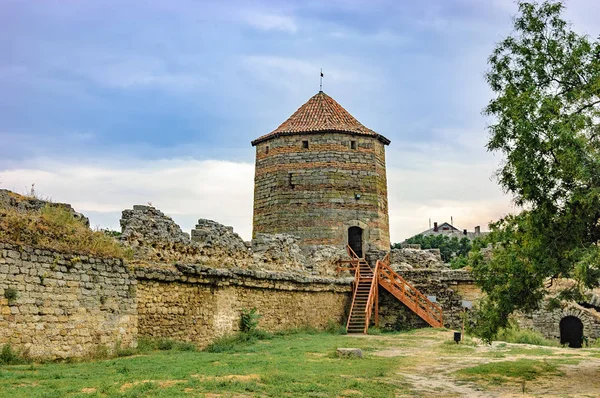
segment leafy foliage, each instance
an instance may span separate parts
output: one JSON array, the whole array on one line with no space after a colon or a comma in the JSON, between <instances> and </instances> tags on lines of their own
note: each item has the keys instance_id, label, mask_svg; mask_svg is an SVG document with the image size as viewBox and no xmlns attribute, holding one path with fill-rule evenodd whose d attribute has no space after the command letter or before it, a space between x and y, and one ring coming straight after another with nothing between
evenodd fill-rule
<instances>
[{"instance_id":1,"label":"leafy foliage","mask_svg":"<svg viewBox=\"0 0 600 398\"><path fill-rule=\"evenodd\" d=\"M540 4L521 2L514 23L515 32L497 45L489 59L490 69L485 77L495 95L483 112L492 118L488 150L502 153L506 159L497 172L498 181L506 192L512 194L516 204L524 209L520 214L508 216L489 226L493 232L485 238L492 251L477 250L471 261L476 280L487 294L487 299L481 303L479 324L481 337L492 340L500 327L507 327L509 314L516 310L529 310L537 308L546 288L545 282L560 278L576 278L579 282L578 288L564 293L575 298L587 287L597 286L600 275L600 223L600 43L587 37L576 34L562 18L563 3L546 1Z\"/></svg>"},{"instance_id":2,"label":"leafy foliage","mask_svg":"<svg viewBox=\"0 0 600 398\"><path fill-rule=\"evenodd\" d=\"M245 308L241 310L240 327L241 333L249 333L253 331L257 328L261 315L257 313L257 308L247 309Z\"/></svg>"},{"instance_id":3,"label":"leafy foliage","mask_svg":"<svg viewBox=\"0 0 600 398\"><path fill-rule=\"evenodd\" d=\"M460 241L457 237L450 237L446 235L438 234L440 235L418 235L408 239L405 243L414 244L420 244L422 249L439 249L443 261L447 263L456 257L463 257L467 255L471 249L472 245L470 240L464 236ZM392 246L393 249L401 248L401 243L397 243Z\"/></svg>"}]
</instances>

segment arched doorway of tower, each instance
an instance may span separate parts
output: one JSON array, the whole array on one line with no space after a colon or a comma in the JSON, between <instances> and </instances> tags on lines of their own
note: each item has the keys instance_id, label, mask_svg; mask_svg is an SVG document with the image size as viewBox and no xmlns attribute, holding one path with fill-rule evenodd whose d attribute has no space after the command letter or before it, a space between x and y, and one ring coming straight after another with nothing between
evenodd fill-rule
<instances>
[{"instance_id":1,"label":"arched doorway of tower","mask_svg":"<svg viewBox=\"0 0 600 398\"><path fill-rule=\"evenodd\" d=\"M363 229L357 226L353 226L348 229L348 244L353 251L360 257L363 257L363 249L362 251L363 243Z\"/></svg>"},{"instance_id":2,"label":"arched doorway of tower","mask_svg":"<svg viewBox=\"0 0 600 398\"><path fill-rule=\"evenodd\" d=\"M578 318L574 316L566 316L561 320L559 324L560 330L560 340L561 344L567 344L571 348L582 348L583 332L583 325L582 321Z\"/></svg>"}]
</instances>

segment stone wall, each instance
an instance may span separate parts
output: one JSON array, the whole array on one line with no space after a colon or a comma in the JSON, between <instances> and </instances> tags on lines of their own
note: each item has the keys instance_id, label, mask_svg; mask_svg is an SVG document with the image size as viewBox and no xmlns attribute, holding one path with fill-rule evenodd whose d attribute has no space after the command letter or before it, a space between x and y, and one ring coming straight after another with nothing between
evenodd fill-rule
<instances>
[{"instance_id":1,"label":"stone wall","mask_svg":"<svg viewBox=\"0 0 600 398\"><path fill-rule=\"evenodd\" d=\"M435 269L415 269L413 270L396 270L399 274L422 293L427 296L435 296L436 304L441 307L444 315L444 326L451 328L460 328L462 321L461 315L463 311L463 300L475 301L482 295L470 274L465 270ZM419 328L429 325L384 289L380 287L380 326L385 329L400 330Z\"/></svg>"},{"instance_id":2,"label":"stone wall","mask_svg":"<svg viewBox=\"0 0 600 398\"><path fill-rule=\"evenodd\" d=\"M370 248L388 250L390 246L386 174L384 144L375 137L357 136L340 133L313 133L304 135L279 136L256 144L256 158L253 223L253 236L262 233L287 233L299 236L301 240L300 245L332 245L346 247L348 227L356 226L363 229L364 252ZM356 149L351 149L351 141L355 141ZM308 141L308 148L303 148L303 141Z\"/></svg>"},{"instance_id":3,"label":"stone wall","mask_svg":"<svg viewBox=\"0 0 600 398\"><path fill-rule=\"evenodd\" d=\"M62 358L83 356L102 347L113 348L118 342L124 347L137 345L136 280L121 259L103 259L70 255L0 243L0 345L8 343L32 357Z\"/></svg>"},{"instance_id":4,"label":"stone wall","mask_svg":"<svg viewBox=\"0 0 600 398\"><path fill-rule=\"evenodd\" d=\"M242 309L256 308L261 316L259 323L260 328L269 331L274 331L306 326L324 328L331 322L341 324L348 310L351 288L351 279L338 279L301 276L291 273L235 269L217 269L194 265L179 265L168 268L140 268L135 271L138 279L138 306L140 335L155 337L164 337L193 342L203 347L218 337L238 331Z\"/></svg>"},{"instance_id":5,"label":"stone wall","mask_svg":"<svg viewBox=\"0 0 600 398\"><path fill-rule=\"evenodd\" d=\"M539 310L525 314L521 313L517 315L516 319L520 327L535 330L539 332L547 338L554 340L560 340L560 321L567 316L572 316L578 318L583 324L583 334L590 339L590 342L600 338L600 312L595 308L587 308L574 302L562 302L561 305L553 309L548 309L547 302L544 302Z\"/></svg>"}]
</instances>

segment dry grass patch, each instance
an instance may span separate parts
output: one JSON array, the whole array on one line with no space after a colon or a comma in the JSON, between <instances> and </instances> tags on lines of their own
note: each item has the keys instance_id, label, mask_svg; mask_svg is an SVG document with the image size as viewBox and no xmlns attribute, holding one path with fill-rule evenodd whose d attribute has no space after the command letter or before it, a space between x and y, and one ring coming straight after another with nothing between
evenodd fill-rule
<instances>
[{"instance_id":1,"label":"dry grass patch","mask_svg":"<svg viewBox=\"0 0 600 398\"><path fill-rule=\"evenodd\" d=\"M12 207L0 207L0 241L67 253L83 254L100 257L131 258L131 250L124 247L112 237L108 236L103 231L93 231L75 218L68 209L58 206L47 205L39 210L24 210Z\"/></svg>"}]
</instances>

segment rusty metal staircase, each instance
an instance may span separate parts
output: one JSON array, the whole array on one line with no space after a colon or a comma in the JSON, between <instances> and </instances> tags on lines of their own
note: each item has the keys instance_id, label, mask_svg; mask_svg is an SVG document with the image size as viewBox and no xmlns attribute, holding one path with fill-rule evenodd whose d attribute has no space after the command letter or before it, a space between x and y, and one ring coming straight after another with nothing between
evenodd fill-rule
<instances>
[{"instance_id":1,"label":"rusty metal staircase","mask_svg":"<svg viewBox=\"0 0 600 398\"><path fill-rule=\"evenodd\" d=\"M347 250L352 260L342 261L350 267L339 266L337 271L346 270L354 271L355 279L352 303L346 328L348 333L367 333L370 324L373 307L375 307L375 325L378 325L378 306L379 286L384 288L426 322L433 327L443 327L443 314L441 308L432 302L417 289L394 271L389 265L389 252L383 260L378 260L373 270L364 259L359 257L348 245Z\"/></svg>"}]
</instances>

